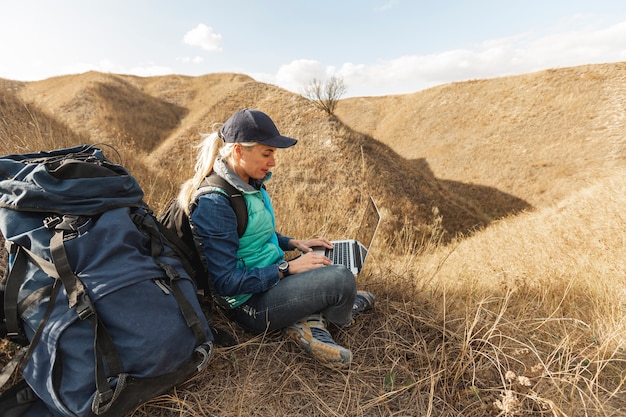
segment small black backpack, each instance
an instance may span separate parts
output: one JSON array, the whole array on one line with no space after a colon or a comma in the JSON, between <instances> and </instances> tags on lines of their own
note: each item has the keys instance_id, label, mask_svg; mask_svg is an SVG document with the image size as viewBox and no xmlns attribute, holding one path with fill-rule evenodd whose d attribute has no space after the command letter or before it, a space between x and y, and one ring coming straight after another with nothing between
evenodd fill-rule
<instances>
[{"instance_id":1,"label":"small black backpack","mask_svg":"<svg viewBox=\"0 0 626 417\"><path fill-rule=\"evenodd\" d=\"M186 256L188 262L194 271L197 285L207 293L212 293L203 252L198 249L197 238L191 228L189 218L175 197L163 213L157 217L159 221L185 244L181 250ZM194 195L190 206L192 212L200 196L211 193L220 193L228 198L237 218L237 229L239 237L243 235L247 227L248 215L246 203L241 192L216 173L212 174L206 177ZM215 302L224 307L229 307L220 297L213 297Z\"/></svg>"}]
</instances>

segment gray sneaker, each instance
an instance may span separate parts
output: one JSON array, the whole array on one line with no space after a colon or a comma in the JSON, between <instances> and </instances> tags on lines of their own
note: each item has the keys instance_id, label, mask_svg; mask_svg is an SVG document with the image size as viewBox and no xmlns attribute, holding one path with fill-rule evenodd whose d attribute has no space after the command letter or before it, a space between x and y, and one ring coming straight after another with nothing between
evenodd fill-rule
<instances>
[{"instance_id":1,"label":"gray sneaker","mask_svg":"<svg viewBox=\"0 0 626 417\"><path fill-rule=\"evenodd\" d=\"M300 321L286 328L287 335L294 339L301 347L315 358L324 364L341 367L347 367L351 364L352 355L351 351L337 344L333 339L326 327L326 322L322 315L310 315L307 319Z\"/></svg>"},{"instance_id":2,"label":"gray sneaker","mask_svg":"<svg viewBox=\"0 0 626 417\"><path fill-rule=\"evenodd\" d=\"M368 292L364 291L357 291L355 300L352 311L352 318L354 319L359 315L365 312L370 310L374 307L375 299L374 295Z\"/></svg>"}]
</instances>

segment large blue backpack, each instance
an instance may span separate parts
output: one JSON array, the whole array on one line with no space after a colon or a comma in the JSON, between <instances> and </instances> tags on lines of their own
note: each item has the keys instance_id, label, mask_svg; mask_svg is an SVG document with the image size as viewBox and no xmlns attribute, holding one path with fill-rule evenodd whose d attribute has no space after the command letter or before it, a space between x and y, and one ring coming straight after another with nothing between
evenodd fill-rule
<instances>
[{"instance_id":1,"label":"large blue backpack","mask_svg":"<svg viewBox=\"0 0 626 417\"><path fill-rule=\"evenodd\" d=\"M2 285L5 333L13 341L24 347L12 362L20 365L27 402L4 412L0 400L0 416L121 416L153 397L186 380L205 367L211 353L213 338L197 296L197 288L176 250L143 200L143 191L134 177L123 167L110 161L99 147L85 145L65 149L0 157L0 230L5 240L9 257ZM4 379L14 371L10 367L4 371Z\"/></svg>"}]
</instances>

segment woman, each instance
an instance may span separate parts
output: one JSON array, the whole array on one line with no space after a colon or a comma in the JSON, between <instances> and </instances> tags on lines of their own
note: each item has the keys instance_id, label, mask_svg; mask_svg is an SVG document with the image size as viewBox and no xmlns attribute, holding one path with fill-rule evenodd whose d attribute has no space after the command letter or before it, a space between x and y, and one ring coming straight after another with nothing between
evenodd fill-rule
<instances>
[{"instance_id":1,"label":"woman","mask_svg":"<svg viewBox=\"0 0 626 417\"><path fill-rule=\"evenodd\" d=\"M184 184L178 197L179 205L188 209L190 222L200 251L204 255L214 296L220 297L225 301L217 304L227 305L227 316L246 329L256 333L282 329L316 359L329 365L348 366L352 358L351 352L334 341L327 328L328 321L340 327L348 326L355 315L373 307L374 297L371 293L356 291L355 277L346 267L334 265L325 256L312 253L312 248L318 246L332 248L331 242L323 238L299 240L284 236L276 231L274 212L269 195L263 185L271 178L277 150L295 145L295 139L281 135L272 120L263 111L244 109L231 116L218 131L207 136L201 144L193 177ZM247 229L240 238L237 232L237 219L227 196L219 192L200 195L195 204L195 193L205 178L214 172L243 193L248 213ZM283 251L299 249L302 255L286 263Z\"/></svg>"}]
</instances>

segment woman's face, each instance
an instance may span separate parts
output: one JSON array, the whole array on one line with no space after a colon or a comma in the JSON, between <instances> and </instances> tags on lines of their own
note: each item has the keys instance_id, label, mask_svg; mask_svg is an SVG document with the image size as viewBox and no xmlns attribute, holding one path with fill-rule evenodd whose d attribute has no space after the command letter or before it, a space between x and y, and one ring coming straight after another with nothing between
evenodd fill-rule
<instances>
[{"instance_id":1,"label":"woman's face","mask_svg":"<svg viewBox=\"0 0 626 417\"><path fill-rule=\"evenodd\" d=\"M260 144L250 147L246 147L239 145L235 147L235 165L234 170L245 182L249 182L250 178L258 179L259 180L264 178L276 164L275 159L275 154L276 148Z\"/></svg>"}]
</instances>

